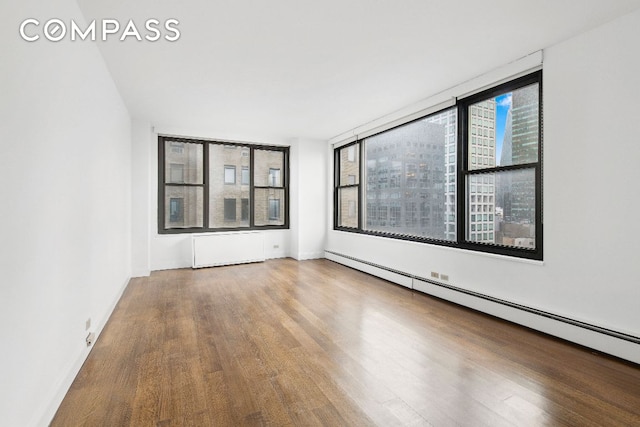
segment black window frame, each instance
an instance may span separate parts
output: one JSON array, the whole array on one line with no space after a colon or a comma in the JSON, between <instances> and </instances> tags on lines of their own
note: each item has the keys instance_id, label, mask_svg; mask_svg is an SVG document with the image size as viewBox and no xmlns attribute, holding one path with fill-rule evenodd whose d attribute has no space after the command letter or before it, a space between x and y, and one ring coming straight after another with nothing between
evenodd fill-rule
<instances>
[{"instance_id":1,"label":"black window frame","mask_svg":"<svg viewBox=\"0 0 640 427\"><path fill-rule=\"evenodd\" d=\"M346 231L359 232L362 230L362 208L361 210L363 191L362 193L363 171L362 165L363 163L363 147L360 140L357 139L354 141L339 147L334 150L334 211L334 229ZM357 216L357 227L345 227L339 226L340 220L340 203L339 198L341 190L355 188L357 192L356 214ZM340 184L341 171L340 168L340 150L347 149L352 146L357 148L356 153L354 158L358 158L359 172L357 178L357 183L349 184Z\"/></svg>"},{"instance_id":2,"label":"black window frame","mask_svg":"<svg viewBox=\"0 0 640 427\"><path fill-rule=\"evenodd\" d=\"M454 106L444 108L378 133L382 133L424 118L439 114L454 107L457 111L456 196L455 220L456 224L456 239L451 241L368 230L363 228L365 211L362 207L366 196L366 187L364 158L366 150L366 138L359 138L334 148L334 192L333 196L334 208L333 229L339 231L412 241L473 251L541 261L543 257L543 144L543 76L542 69L494 86L456 101ZM532 84L538 84L538 161L514 165L475 169L469 169L469 117L468 110L471 105ZM468 219L471 214L466 204L467 186L467 178L471 176L498 172L533 169L535 178L535 249L466 240L471 228ZM339 193L342 188L354 187L347 185L340 185L340 150L359 143L359 176L357 208L357 228L339 226Z\"/></svg>"},{"instance_id":3,"label":"black window frame","mask_svg":"<svg viewBox=\"0 0 640 427\"><path fill-rule=\"evenodd\" d=\"M201 233L258 230L290 229L290 215L289 211L290 203L290 165L289 161L290 147L264 144L256 144L234 141L225 141L183 137L173 137L169 135L158 135L158 203L157 228L158 234L194 234ZM236 227L209 227L209 190L210 186L209 167L209 145L235 146L249 148L250 152L249 179L249 225ZM165 228L165 190L167 186L201 187L203 192L203 205L202 209L203 221L202 227ZM166 183L165 150L165 141L195 144L201 144L203 148L203 157L202 161L203 173L203 183ZM260 225L255 225L255 190L261 188L276 188L284 191L284 223L275 225L270 224ZM281 187L262 187L254 185L254 172L255 150L283 152L283 167L281 171Z\"/></svg>"}]
</instances>

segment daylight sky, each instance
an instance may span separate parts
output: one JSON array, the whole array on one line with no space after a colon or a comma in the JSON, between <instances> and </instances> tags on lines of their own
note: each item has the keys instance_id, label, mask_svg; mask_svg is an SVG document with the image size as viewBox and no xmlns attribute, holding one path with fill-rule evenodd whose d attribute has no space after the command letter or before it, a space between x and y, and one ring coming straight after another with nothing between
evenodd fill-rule
<instances>
[{"instance_id":1,"label":"daylight sky","mask_svg":"<svg viewBox=\"0 0 640 427\"><path fill-rule=\"evenodd\" d=\"M505 130L506 117L512 103L512 93L511 92L495 97L496 105L496 165L501 165L501 154Z\"/></svg>"}]
</instances>

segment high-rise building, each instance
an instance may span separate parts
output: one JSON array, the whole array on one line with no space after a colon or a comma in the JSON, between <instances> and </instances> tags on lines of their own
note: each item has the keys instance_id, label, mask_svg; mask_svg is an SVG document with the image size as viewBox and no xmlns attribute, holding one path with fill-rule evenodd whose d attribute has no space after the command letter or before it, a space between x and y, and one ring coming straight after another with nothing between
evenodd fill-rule
<instances>
[{"instance_id":1,"label":"high-rise building","mask_svg":"<svg viewBox=\"0 0 640 427\"><path fill-rule=\"evenodd\" d=\"M494 219L496 202L495 197L495 189L496 185L494 174L489 173L469 176L467 207L469 209L468 240L489 243L495 243L495 226ZM495 99L489 99L470 106L469 111L469 148L470 152L468 169L474 170L492 167L496 166L496 104Z\"/></svg>"},{"instance_id":2,"label":"high-rise building","mask_svg":"<svg viewBox=\"0 0 640 427\"><path fill-rule=\"evenodd\" d=\"M445 144L448 125L433 122L427 118L369 138L365 141L366 159L366 197L365 228L372 231L386 232L439 239L445 239L446 185Z\"/></svg>"},{"instance_id":3,"label":"high-rise building","mask_svg":"<svg viewBox=\"0 0 640 427\"><path fill-rule=\"evenodd\" d=\"M538 98L538 85L532 85L514 91L512 104L513 114L512 160L514 164L522 164L532 162L537 162L538 157L539 137L538 119L539 115ZM535 220L535 181L522 174L513 175L511 186L512 196L511 218L513 222L533 224Z\"/></svg>"},{"instance_id":4,"label":"high-rise building","mask_svg":"<svg viewBox=\"0 0 640 427\"><path fill-rule=\"evenodd\" d=\"M444 227L445 239L453 241L457 239L456 208L456 194L457 136L457 111L454 109L450 109L439 114L431 116L426 119L428 122L441 125L444 132L444 143L445 153L444 157L445 169L445 181L444 188L445 206Z\"/></svg>"},{"instance_id":5,"label":"high-rise building","mask_svg":"<svg viewBox=\"0 0 640 427\"><path fill-rule=\"evenodd\" d=\"M496 173L496 197L499 209L500 215L496 216L496 242L504 245L535 248L535 177L532 169ZM511 106L506 118L505 131L500 160L502 166L527 164L537 162L539 142L538 119L538 85L531 85L511 92L512 99Z\"/></svg>"}]
</instances>

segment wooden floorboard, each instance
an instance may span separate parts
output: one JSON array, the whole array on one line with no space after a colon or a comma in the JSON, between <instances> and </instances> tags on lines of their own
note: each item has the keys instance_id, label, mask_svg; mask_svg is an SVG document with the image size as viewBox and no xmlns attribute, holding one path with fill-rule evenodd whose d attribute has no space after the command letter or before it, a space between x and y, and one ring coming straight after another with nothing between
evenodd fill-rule
<instances>
[{"instance_id":1,"label":"wooden floorboard","mask_svg":"<svg viewBox=\"0 0 640 427\"><path fill-rule=\"evenodd\" d=\"M150 277L132 279L99 339L59 408L51 426L375 426L640 426L640 367L390 283L326 260L298 261L283 259L253 264L195 270L187 269L153 272Z\"/></svg>"}]
</instances>

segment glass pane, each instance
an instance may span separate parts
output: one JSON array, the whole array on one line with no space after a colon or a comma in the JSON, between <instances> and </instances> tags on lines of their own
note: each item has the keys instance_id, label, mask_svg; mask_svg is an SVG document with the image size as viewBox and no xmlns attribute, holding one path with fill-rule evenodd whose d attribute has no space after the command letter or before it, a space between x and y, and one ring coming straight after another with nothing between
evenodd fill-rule
<instances>
[{"instance_id":1,"label":"glass pane","mask_svg":"<svg viewBox=\"0 0 640 427\"><path fill-rule=\"evenodd\" d=\"M339 204L338 219L338 226L341 227L357 228L358 224L358 187L350 187L348 188L340 188L338 191Z\"/></svg>"},{"instance_id":2,"label":"glass pane","mask_svg":"<svg viewBox=\"0 0 640 427\"><path fill-rule=\"evenodd\" d=\"M241 184L244 185L249 185L250 183L250 178L249 167L247 166L243 166L241 172Z\"/></svg>"},{"instance_id":3,"label":"glass pane","mask_svg":"<svg viewBox=\"0 0 640 427\"><path fill-rule=\"evenodd\" d=\"M260 187L284 187L284 154L282 151L264 150L256 150L253 152L255 153L254 172L254 185Z\"/></svg>"},{"instance_id":4,"label":"glass pane","mask_svg":"<svg viewBox=\"0 0 640 427\"><path fill-rule=\"evenodd\" d=\"M539 85L536 83L469 106L469 132L468 139L469 147L468 168L472 170L537 162L538 158L539 134Z\"/></svg>"},{"instance_id":5,"label":"glass pane","mask_svg":"<svg viewBox=\"0 0 640 427\"><path fill-rule=\"evenodd\" d=\"M339 186L359 184L359 144L355 144L339 149L340 173L340 179Z\"/></svg>"},{"instance_id":6,"label":"glass pane","mask_svg":"<svg viewBox=\"0 0 640 427\"><path fill-rule=\"evenodd\" d=\"M249 208L249 200L248 198L244 198L242 199L241 200L241 219L244 224L245 220L248 224L250 211Z\"/></svg>"},{"instance_id":7,"label":"glass pane","mask_svg":"<svg viewBox=\"0 0 640 427\"><path fill-rule=\"evenodd\" d=\"M165 183L203 184L203 145L195 143L187 143L165 140Z\"/></svg>"},{"instance_id":8,"label":"glass pane","mask_svg":"<svg viewBox=\"0 0 640 427\"><path fill-rule=\"evenodd\" d=\"M495 244L506 246L535 249L535 169L529 169L472 175L468 179L467 209L468 229L467 241Z\"/></svg>"},{"instance_id":9,"label":"glass pane","mask_svg":"<svg viewBox=\"0 0 640 427\"><path fill-rule=\"evenodd\" d=\"M165 186L165 229L182 228L203 227L203 187L177 186Z\"/></svg>"},{"instance_id":10,"label":"glass pane","mask_svg":"<svg viewBox=\"0 0 640 427\"><path fill-rule=\"evenodd\" d=\"M255 191L255 196L254 200L255 206L255 216L254 221L256 226L273 225L285 225L285 219L286 206L285 201L285 192L283 189L257 188Z\"/></svg>"},{"instance_id":11,"label":"glass pane","mask_svg":"<svg viewBox=\"0 0 640 427\"><path fill-rule=\"evenodd\" d=\"M226 199L225 197L224 202L224 219L225 221L234 222L236 221L237 214L236 210L237 211L236 207L237 207L236 199Z\"/></svg>"},{"instance_id":12,"label":"glass pane","mask_svg":"<svg viewBox=\"0 0 640 427\"><path fill-rule=\"evenodd\" d=\"M225 184L235 184L236 179L236 168L235 166L225 165L224 170L224 180Z\"/></svg>"},{"instance_id":13,"label":"glass pane","mask_svg":"<svg viewBox=\"0 0 640 427\"><path fill-rule=\"evenodd\" d=\"M366 202L364 228L368 230L442 240L456 240L456 150L457 114L454 108L445 111L374 136L366 139L364 144L366 168L365 197Z\"/></svg>"},{"instance_id":14,"label":"glass pane","mask_svg":"<svg viewBox=\"0 0 640 427\"><path fill-rule=\"evenodd\" d=\"M242 212L244 200L246 200L246 209L248 210L248 203L250 191L248 180L243 179L246 170L248 174L250 163L250 148L245 146L214 144L209 145L209 228L228 228L249 227L249 216L243 217Z\"/></svg>"}]
</instances>

